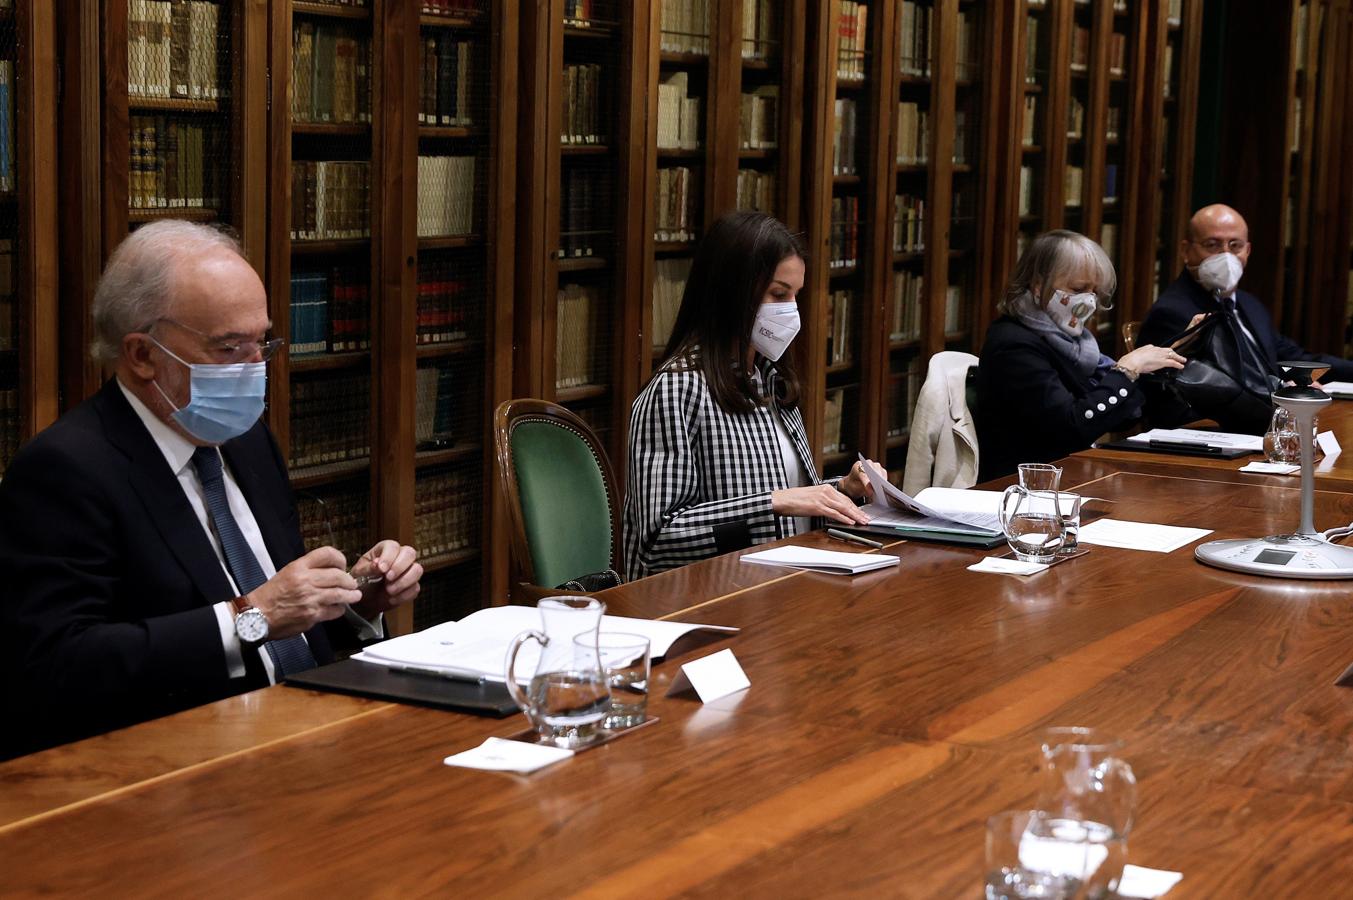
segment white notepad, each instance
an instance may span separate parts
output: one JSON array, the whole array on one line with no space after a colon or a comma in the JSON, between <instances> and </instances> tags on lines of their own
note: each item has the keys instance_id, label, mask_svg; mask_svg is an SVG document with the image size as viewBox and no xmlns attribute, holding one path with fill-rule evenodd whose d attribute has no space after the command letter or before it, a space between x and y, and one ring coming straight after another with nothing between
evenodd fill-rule
<instances>
[{"instance_id":1,"label":"white notepad","mask_svg":"<svg viewBox=\"0 0 1353 900\"><path fill-rule=\"evenodd\" d=\"M783 546L745 555L741 559L746 562L764 565L782 566L838 574L852 575L880 569L899 564L899 556L831 551L799 546Z\"/></svg>"}]
</instances>

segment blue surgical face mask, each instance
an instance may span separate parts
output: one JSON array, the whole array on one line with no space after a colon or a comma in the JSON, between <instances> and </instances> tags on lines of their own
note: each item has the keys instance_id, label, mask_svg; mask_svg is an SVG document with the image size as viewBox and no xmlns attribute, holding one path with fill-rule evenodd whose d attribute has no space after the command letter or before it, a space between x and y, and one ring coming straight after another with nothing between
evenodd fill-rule
<instances>
[{"instance_id":1,"label":"blue surgical face mask","mask_svg":"<svg viewBox=\"0 0 1353 900\"><path fill-rule=\"evenodd\" d=\"M185 361L151 337L152 341L167 354L190 370L190 401L182 408L177 407L156 381L152 382L174 410L171 417L185 432L205 444L219 445L248 431L259 419L264 409L266 390L266 362L227 364L193 364Z\"/></svg>"}]
</instances>

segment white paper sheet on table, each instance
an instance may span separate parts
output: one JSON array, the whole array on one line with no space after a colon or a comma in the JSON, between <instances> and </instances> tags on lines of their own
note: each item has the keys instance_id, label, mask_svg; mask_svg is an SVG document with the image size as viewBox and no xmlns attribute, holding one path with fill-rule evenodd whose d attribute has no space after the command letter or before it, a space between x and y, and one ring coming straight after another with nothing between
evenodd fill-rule
<instances>
[{"instance_id":1,"label":"white paper sheet on table","mask_svg":"<svg viewBox=\"0 0 1353 900\"><path fill-rule=\"evenodd\" d=\"M1353 382L1347 382L1331 381L1321 383L1321 388L1332 396L1341 399L1353 399Z\"/></svg>"},{"instance_id":2,"label":"white paper sheet on table","mask_svg":"<svg viewBox=\"0 0 1353 900\"><path fill-rule=\"evenodd\" d=\"M1079 542L1111 547L1167 553L1187 545L1211 533L1210 529L1191 528L1104 518L1081 526L1078 538Z\"/></svg>"},{"instance_id":3,"label":"white paper sheet on table","mask_svg":"<svg viewBox=\"0 0 1353 900\"><path fill-rule=\"evenodd\" d=\"M489 737L479 746L445 758L444 765L490 771L510 771L526 774L564 760L574 755L572 750L493 737Z\"/></svg>"},{"instance_id":4,"label":"white paper sheet on table","mask_svg":"<svg viewBox=\"0 0 1353 900\"><path fill-rule=\"evenodd\" d=\"M967 567L970 571L1024 576L1036 574L1049 568L1048 564L1028 562L997 557L986 557L977 563Z\"/></svg>"},{"instance_id":5,"label":"white paper sheet on table","mask_svg":"<svg viewBox=\"0 0 1353 900\"><path fill-rule=\"evenodd\" d=\"M932 487L925 488L913 498L890 483L866 462L864 469L873 490L874 501L861 509L870 517L870 525L976 534L1000 534L1001 528L998 511L1003 494L998 492Z\"/></svg>"},{"instance_id":6,"label":"white paper sheet on table","mask_svg":"<svg viewBox=\"0 0 1353 900\"><path fill-rule=\"evenodd\" d=\"M1238 469L1238 471L1252 473L1286 475L1294 474L1300 472L1300 466L1286 463L1258 462L1250 462Z\"/></svg>"},{"instance_id":7,"label":"white paper sheet on table","mask_svg":"<svg viewBox=\"0 0 1353 900\"><path fill-rule=\"evenodd\" d=\"M1130 441L1148 443L1153 440L1183 443L1202 443L1212 446L1230 449L1242 449L1256 451L1263 451L1263 436L1192 429L1161 429L1157 428L1126 438Z\"/></svg>"},{"instance_id":8,"label":"white paper sheet on table","mask_svg":"<svg viewBox=\"0 0 1353 900\"><path fill-rule=\"evenodd\" d=\"M1126 864L1117 891L1119 897L1149 900L1163 895L1173 888L1183 878L1182 873L1148 868Z\"/></svg>"}]
</instances>

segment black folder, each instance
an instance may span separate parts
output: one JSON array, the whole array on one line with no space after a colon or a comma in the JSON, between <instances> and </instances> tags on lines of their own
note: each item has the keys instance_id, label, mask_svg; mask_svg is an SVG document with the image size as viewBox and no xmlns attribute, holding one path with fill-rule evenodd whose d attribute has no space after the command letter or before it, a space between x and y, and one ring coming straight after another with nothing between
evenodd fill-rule
<instances>
[{"instance_id":1,"label":"black folder","mask_svg":"<svg viewBox=\"0 0 1353 900\"><path fill-rule=\"evenodd\" d=\"M835 524L834 528L872 537L882 536L896 540L920 541L982 548L987 549L998 547L1006 543L1006 537L1002 534L972 533L968 532L887 526L855 525L847 525Z\"/></svg>"},{"instance_id":2,"label":"black folder","mask_svg":"<svg viewBox=\"0 0 1353 900\"><path fill-rule=\"evenodd\" d=\"M517 712L518 708L511 698L504 684L490 681L479 683L395 670L385 666L348 659L285 677L285 684L321 691L333 692L453 710L501 718Z\"/></svg>"},{"instance_id":3,"label":"black folder","mask_svg":"<svg viewBox=\"0 0 1353 900\"><path fill-rule=\"evenodd\" d=\"M1231 460L1240 458L1260 451L1238 448L1208 447L1194 447L1186 443L1166 442L1151 442L1124 440L1095 444L1097 449L1110 449L1169 454Z\"/></svg>"}]
</instances>

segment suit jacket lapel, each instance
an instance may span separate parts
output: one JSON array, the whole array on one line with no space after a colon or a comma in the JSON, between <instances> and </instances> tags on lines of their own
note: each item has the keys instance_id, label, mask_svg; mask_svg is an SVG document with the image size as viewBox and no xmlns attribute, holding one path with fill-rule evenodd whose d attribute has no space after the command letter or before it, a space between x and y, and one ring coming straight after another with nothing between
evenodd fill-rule
<instances>
[{"instance_id":1,"label":"suit jacket lapel","mask_svg":"<svg viewBox=\"0 0 1353 900\"><path fill-rule=\"evenodd\" d=\"M218 602L232 597L230 583L202 525L190 506L181 486L158 447L122 394L114 379L110 379L95 400L109 439L128 459L130 481L149 518L161 535L167 547L208 602Z\"/></svg>"}]
</instances>

